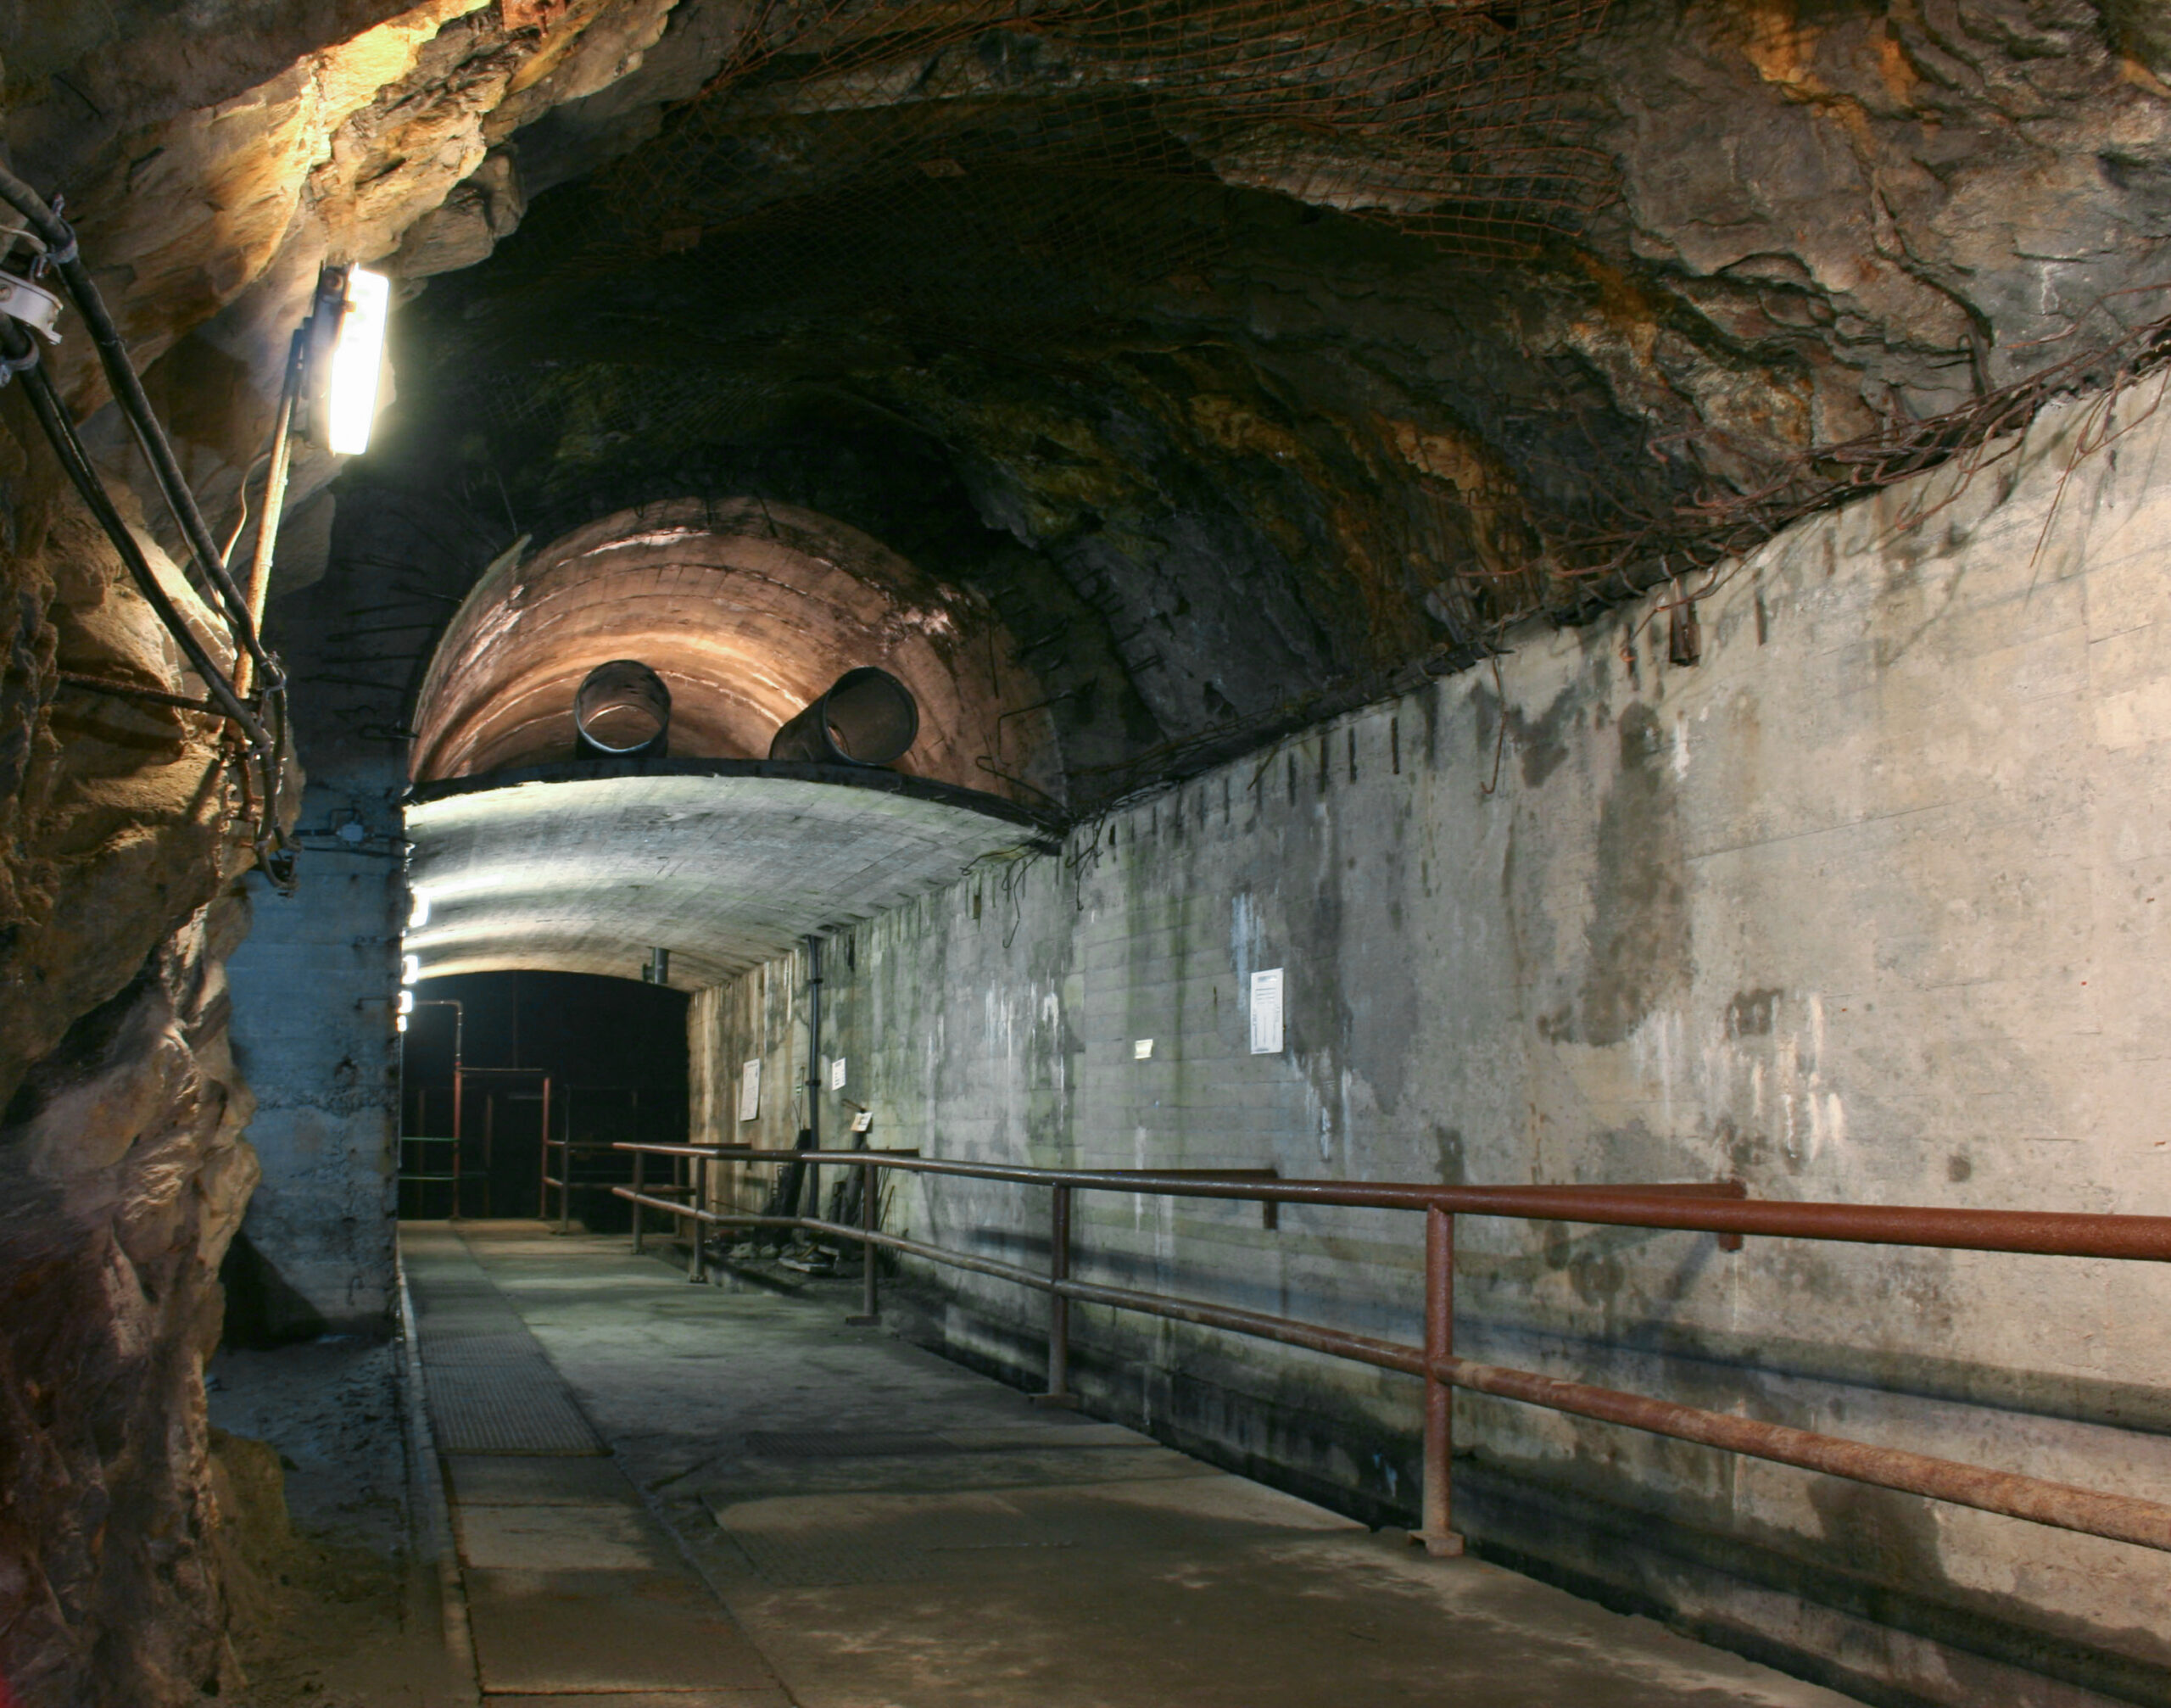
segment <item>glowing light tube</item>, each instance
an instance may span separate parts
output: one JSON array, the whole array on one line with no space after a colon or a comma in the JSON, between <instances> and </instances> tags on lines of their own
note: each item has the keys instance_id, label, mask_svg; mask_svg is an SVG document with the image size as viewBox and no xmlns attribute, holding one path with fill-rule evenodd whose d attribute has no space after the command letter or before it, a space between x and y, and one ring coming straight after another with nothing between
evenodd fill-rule
<instances>
[{"instance_id":1,"label":"glowing light tube","mask_svg":"<svg viewBox=\"0 0 2171 1708\"><path fill-rule=\"evenodd\" d=\"M357 455L367 449L377 409L389 302L389 281L385 276L355 267L349 270L346 302L331 361L326 402L331 451Z\"/></svg>"}]
</instances>

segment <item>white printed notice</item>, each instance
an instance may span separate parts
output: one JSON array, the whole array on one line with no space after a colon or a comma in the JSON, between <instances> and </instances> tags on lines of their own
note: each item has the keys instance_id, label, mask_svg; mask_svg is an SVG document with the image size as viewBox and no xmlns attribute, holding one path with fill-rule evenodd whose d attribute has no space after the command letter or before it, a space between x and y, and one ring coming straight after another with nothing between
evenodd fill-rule
<instances>
[{"instance_id":1,"label":"white printed notice","mask_svg":"<svg viewBox=\"0 0 2171 1708\"><path fill-rule=\"evenodd\" d=\"M830 1064L830 1088L834 1091L840 1091L846 1086L847 1077L847 1058L840 1057L833 1059Z\"/></svg>"},{"instance_id":2,"label":"white printed notice","mask_svg":"<svg viewBox=\"0 0 2171 1708\"><path fill-rule=\"evenodd\" d=\"M1283 968L1255 971L1251 974L1249 1013L1250 1052L1255 1054L1279 1054L1283 1049Z\"/></svg>"},{"instance_id":3,"label":"white printed notice","mask_svg":"<svg viewBox=\"0 0 2171 1708\"><path fill-rule=\"evenodd\" d=\"M762 1063L759 1058L747 1060L743 1065L740 1080L738 1119L742 1124L756 1119L759 1106Z\"/></svg>"}]
</instances>

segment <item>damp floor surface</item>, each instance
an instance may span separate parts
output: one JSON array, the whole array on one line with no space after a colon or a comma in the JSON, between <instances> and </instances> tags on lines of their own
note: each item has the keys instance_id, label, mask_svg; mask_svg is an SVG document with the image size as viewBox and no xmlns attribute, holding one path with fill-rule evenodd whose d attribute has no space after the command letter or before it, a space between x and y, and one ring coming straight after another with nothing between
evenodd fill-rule
<instances>
[{"instance_id":1,"label":"damp floor surface","mask_svg":"<svg viewBox=\"0 0 2171 1708\"><path fill-rule=\"evenodd\" d=\"M555 1236L539 1224L406 1225L402 1246L483 1700L499 1708L1358 1708L1409 1703L1463 1708L1839 1708L1849 1700L1476 1560L1436 1560L1331 1512L1189 1459L1126 1428L1030 1407L1024 1395L872 1328L846 1326L832 1303L686 1281L683 1270L613 1238Z\"/></svg>"}]
</instances>

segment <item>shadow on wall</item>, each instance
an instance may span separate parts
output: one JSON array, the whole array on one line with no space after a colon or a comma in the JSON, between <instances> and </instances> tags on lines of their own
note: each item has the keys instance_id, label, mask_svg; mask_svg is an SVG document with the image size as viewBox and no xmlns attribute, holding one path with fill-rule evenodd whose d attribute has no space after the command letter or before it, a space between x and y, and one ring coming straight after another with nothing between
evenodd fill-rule
<instances>
[{"instance_id":1,"label":"shadow on wall","mask_svg":"<svg viewBox=\"0 0 2171 1708\"><path fill-rule=\"evenodd\" d=\"M243 1231L236 1233L219 1270L226 1306L220 1344L228 1347L262 1348L313 1340L332 1331L332 1326L304 1294L287 1281L276 1267Z\"/></svg>"},{"instance_id":2,"label":"shadow on wall","mask_svg":"<svg viewBox=\"0 0 2171 1708\"><path fill-rule=\"evenodd\" d=\"M522 540L487 570L448 628L418 696L410 776L421 784L575 758L582 751L573 706L584 678L607 661L637 661L654 672L667 691L671 757L764 759L778 731L848 671L873 665L902 681L918 705L918 734L896 769L1043 806L1063 793L1061 765L1042 685L1013 661L1015 643L983 600L934 578L868 536L815 512L759 501L684 500L618 513L529 554Z\"/></svg>"}]
</instances>

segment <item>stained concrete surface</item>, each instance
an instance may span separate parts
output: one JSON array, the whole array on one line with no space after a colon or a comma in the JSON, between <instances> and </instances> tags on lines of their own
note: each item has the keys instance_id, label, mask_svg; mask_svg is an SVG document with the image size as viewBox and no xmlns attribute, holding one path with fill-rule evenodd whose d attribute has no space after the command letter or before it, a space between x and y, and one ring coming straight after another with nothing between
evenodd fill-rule
<instances>
[{"instance_id":1,"label":"stained concrete surface","mask_svg":"<svg viewBox=\"0 0 2171 1708\"><path fill-rule=\"evenodd\" d=\"M399 818L392 801L401 779L381 767L306 792L302 822L310 830L350 821L367 834L360 844L315 836L292 898L250 879L251 928L230 959L235 1063L257 1100L246 1131L264 1172L248 1205L229 1284L240 1278L236 1314L266 1335L293 1340L325 1330L384 1335L390 1324L396 1190L390 1159L396 1155L399 1099L393 992L398 986L398 931L408 907L394 854Z\"/></svg>"},{"instance_id":2,"label":"stained concrete surface","mask_svg":"<svg viewBox=\"0 0 2171 1708\"><path fill-rule=\"evenodd\" d=\"M2171 414L2149 389L2101 417L2079 403L2045 412L1989 479L1956 491L1951 471L1800 524L1701 597L1702 661L1675 668L1653 647L1657 603L1617 627L1518 631L1498 666L1393 698L1080 826L1058 859L968 874L940 896L833 938L822 959L820 1053L809 1068L806 957L790 956L689 1004L695 1135L788 1148L810 1115L785 1095L741 1123L733 1093L748 1060L767 1086L814 1086L823 1133L868 1111L873 1144L948 1158L1058 1168L1276 1169L1282 1177L1484 1184L1739 1180L1753 1198L2151 1214L2169 1208L2171 842ZM1468 1217L1458 1222L1457 1347L1474 1359L2077 1485L2149 1496L2171 1488L2161 1265L1755 1240ZM1869 1696L1952 1708L2171 1694L2167 1563L2154 1552L1464 1393L1457 1437L1482 1460L1462 1513L1476 1543ZM1407 1509L1419 1424L1411 1384L1351 1364L1082 1311L1070 1378L1102 1412L1384 1517ZM1269 1231L1247 1206L1086 1194L1074 1206L1072 1272L1418 1342L1424 1242L1415 1216L1292 1205ZM1046 1191L924 1175L891 1182L887 1231L1036 1269L1046 1261ZM1022 1376L1038 1358L1041 1301L1004 1281L908 1263L947 1350ZM1280 968L1284 1049L1251 1052L1247 981ZM724 1167L721 1195L758 1208L773 1170ZM2101 418L2118 456L2079 457L2076 435Z\"/></svg>"},{"instance_id":3,"label":"stained concrete surface","mask_svg":"<svg viewBox=\"0 0 2171 1708\"><path fill-rule=\"evenodd\" d=\"M525 1701L818 1708L1124 1708L1175 1703L1263 1708L1348 1703L1455 1703L1494 1708L1655 1708L1694 1703L1805 1708L1847 1700L1476 1560L1435 1561L1337 1515L1188 1459L1122 1426L1030 1408L1020 1394L880 1331L844 1326L837 1300L688 1282L668 1260L631 1255L622 1239L553 1236L534 1223L409 1228L408 1269L425 1321L432 1267L416 1250L472 1259L530 1329L611 1450L611 1457L458 1455L446 1464L486 1700L499 1708Z\"/></svg>"},{"instance_id":4,"label":"stained concrete surface","mask_svg":"<svg viewBox=\"0 0 2171 1708\"><path fill-rule=\"evenodd\" d=\"M628 945L666 946L680 988L708 986L739 974L840 918L865 918L936 890L979 859L1014 851L1035 838L1039 823L999 797L885 771L719 760L567 763L511 774L514 781L435 784L409 806L405 823L414 850L408 875L414 893L430 898L427 922L406 931L402 942L429 977L516 968L628 976L639 957Z\"/></svg>"},{"instance_id":5,"label":"stained concrete surface","mask_svg":"<svg viewBox=\"0 0 2171 1708\"><path fill-rule=\"evenodd\" d=\"M465 1701L443 1642L436 1589L415 1549L393 1346L351 1335L273 1348L225 1348L211 1361L206 1383L219 1482L220 1558L228 1610L227 1633L238 1662L228 1694L248 1708L447 1708Z\"/></svg>"}]
</instances>

